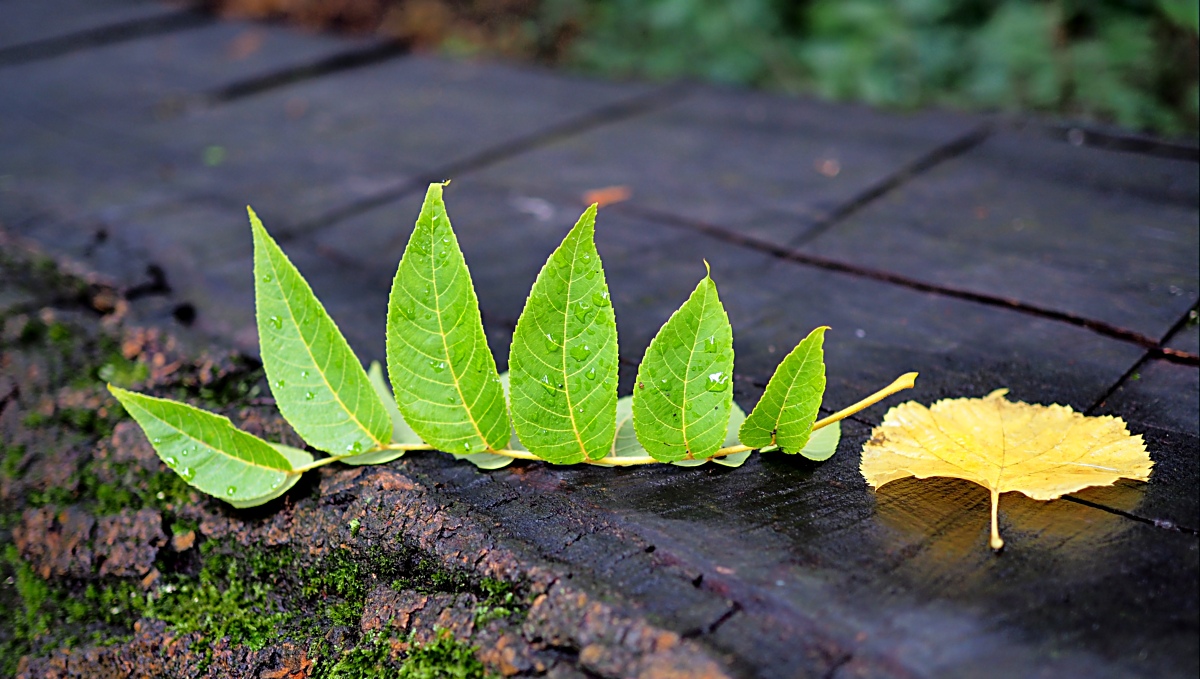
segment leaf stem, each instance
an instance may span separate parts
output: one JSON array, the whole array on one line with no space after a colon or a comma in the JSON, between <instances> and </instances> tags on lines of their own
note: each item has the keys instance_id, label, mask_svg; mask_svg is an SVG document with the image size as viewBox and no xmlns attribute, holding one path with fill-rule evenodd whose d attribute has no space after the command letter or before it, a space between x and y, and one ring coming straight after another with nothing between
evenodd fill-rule
<instances>
[{"instance_id":1,"label":"leaf stem","mask_svg":"<svg viewBox=\"0 0 1200 679\"><path fill-rule=\"evenodd\" d=\"M900 376L893 383L856 403L814 423L812 430L815 431L857 413L898 392L913 387L918 373L912 372Z\"/></svg>"},{"instance_id":2,"label":"leaf stem","mask_svg":"<svg viewBox=\"0 0 1200 679\"><path fill-rule=\"evenodd\" d=\"M991 501L991 529L990 546L997 551L1001 550L1004 546L1004 541L999 534L998 525L998 506L999 492L995 489L990 489Z\"/></svg>"},{"instance_id":3,"label":"leaf stem","mask_svg":"<svg viewBox=\"0 0 1200 679\"><path fill-rule=\"evenodd\" d=\"M868 407L899 391L913 387L918 373L912 372L902 375L886 387L852 405L814 423L813 427L814 431L839 421ZM297 474L351 457L387 450L415 451L420 450L436 450L433 446L426 444L387 444L374 449L351 455L331 456L292 470L291 474ZM610 456L599 460L583 460L585 464L610 467L617 466L636 466L662 463L650 456L632 457L614 457ZM510 449L483 451L485 452L515 459L534 461L545 461L530 452ZM751 447L739 444L722 448L706 459L726 456L756 450ZM993 547L999 539L995 519L995 503L993 500Z\"/></svg>"}]
</instances>

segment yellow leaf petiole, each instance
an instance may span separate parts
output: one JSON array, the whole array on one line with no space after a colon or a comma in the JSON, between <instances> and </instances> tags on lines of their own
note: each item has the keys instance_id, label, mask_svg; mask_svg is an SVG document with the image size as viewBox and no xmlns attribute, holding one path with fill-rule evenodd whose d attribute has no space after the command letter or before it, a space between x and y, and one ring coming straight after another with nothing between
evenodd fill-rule
<instances>
[{"instance_id":1,"label":"yellow leaf petiole","mask_svg":"<svg viewBox=\"0 0 1200 679\"><path fill-rule=\"evenodd\" d=\"M900 391L913 387L918 373L912 372L900 376L889 385L861 400L814 423L813 431L817 430L851 416ZM608 457L601 460L584 460L584 464L591 464L601 466L636 466L663 463L649 456L640 457ZM388 444L355 455L367 454L389 450L402 450L406 451L435 450L432 446L425 444ZM528 451L507 449L483 451L488 453L522 460L543 461ZM312 463L292 470L291 474L298 474L353 456L341 455L323 458ZM742 445L735 445L720 449L709 458L721 457L749 451L755 449ZM993 498L993 546L1000 540L996 528L996 504Z\"/></svg>"}]
</instances>

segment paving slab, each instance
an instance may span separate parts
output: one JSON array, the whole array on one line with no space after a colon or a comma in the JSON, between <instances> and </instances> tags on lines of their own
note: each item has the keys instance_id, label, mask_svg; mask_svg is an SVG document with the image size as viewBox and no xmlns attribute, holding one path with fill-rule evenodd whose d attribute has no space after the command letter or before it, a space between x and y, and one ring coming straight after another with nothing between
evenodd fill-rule
<instances>
[{"instance_id":1,"label":"paving slab","mask_svg":"<svg viewBox=\"0 0 1200 679\"><path fill-rule=\"evenodd\" d=\"M943 162L800 247L803 252L902 275L933 284L1006 298L1107 323L1161 340L1200 296L1200 265L1193 253L1200 251L1200 164L1049 142L1042 135L999 132L962 156Z\"/></svg>"},{"instance_id":2,"label":"paving slab","mask_svg":"<svg viewBox=\"0 0 1200 679\"><path fill-rule=\"evenodd\" d=\"M1145 495L1136 506L1124 508L1161 525L1184 527L1194 535L1200 527L1200 502L1194 490L1200 486L1200 372L1192 367L1173 364L1160 360L1150 360L1141 364L1097 409L1097 414L1115 415L1127 421L1132 433L1143 436L1155 465L1151 483L1146 488ZM1122 506L1121 496L1129 493L1128 486L1141 485L1122 482L1112 489L1096 489L1091 493L1094 500L1109 506Z\"/></svg>"},{"instance_id":3,"label":"paving slab","mask_svg":"<svg viewBox=\"0 0 1200 679\"><path fill-rule=\"evenodd\" d=\"M703 88L674 105L630 121L571 137L513 161L488 168L482 176L532 191L554 186L573 196L607 186L626 186L632 191L631 205L716 224L778 244L786 244L822 222L832 212L934 152L970 134L982 122L978 118L932 111L906 116L886 115L862 106L829 104L802 98L786 98L753 92Z\"/></svg>"},{"instance_id":4,"label":"paving slab","mask_svg":"<svg viewBox=\"0 0 1200 679\"><path fill-rule=\"evenodd\" d=\"M5 20L0 23L0 54L7 48L70 35L93 29L103 28L123 23L166 16L180 11L182 3L173 4L156 0L4 0L1 5Z\"/></svg>"}]
</instances>

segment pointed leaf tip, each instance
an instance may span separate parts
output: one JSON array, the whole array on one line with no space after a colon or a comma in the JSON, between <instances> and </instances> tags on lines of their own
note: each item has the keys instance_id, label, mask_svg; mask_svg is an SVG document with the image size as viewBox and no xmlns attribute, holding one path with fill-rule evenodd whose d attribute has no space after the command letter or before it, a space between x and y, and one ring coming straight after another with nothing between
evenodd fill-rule
<instances>
[{"instance_id":1,"label":"pointed leaf tip","mask_svg":"<svg viewBox=\"0 0 1200 679\"><path fill-rule=\"evenodd\" d=\"M300 273L251 212L254 237L254 274L257 323L262 359L269 386L283 415L303 439L315 448L337 455L364 452L390 442L392 431L391 419L380 398L371 386L366 374L344 337Z\"/></svg>"}]
</instances>

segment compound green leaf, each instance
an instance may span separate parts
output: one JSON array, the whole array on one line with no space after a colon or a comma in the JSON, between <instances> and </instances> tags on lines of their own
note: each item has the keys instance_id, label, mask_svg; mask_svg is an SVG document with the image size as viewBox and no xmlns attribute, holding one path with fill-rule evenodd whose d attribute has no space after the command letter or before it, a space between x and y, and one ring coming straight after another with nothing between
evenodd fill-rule
<instances>
[{"instance_id":1,"label":"compound green leaf","mask_svg":"<svg viewBox=\"0 0 1200 679\"><path fill-rule=\"evenodd\" d=\"M707 274L687 300L668 320L650 344L640 365L633 397L633 421L638 440L652 457L665 463L687 458L706 459L719 449L725 437L732 401L731 379L733 366L732 331L727 315L719 299L715 284Z\"/></svg>"},{"instance_id":2,"label":"compound green leaf","mask_svg":"<svg viewBox=\"0 0 1200 679\"><path fill-rule=\"evenodd\" d=\"M444 207L441 184L431 184L419 217L399 265L390 294L387 322L387 350L388 370L398 407L410 427L427 443L445 452L462 454L501 449L508 441L511 430L505 399L483 329L477 299L467 267Z\"/></svg>"},{"instance_id":3,"label":"compound green leaf","mask_svg":"<svg viewBox=\"0 0 1200 679\"><path fill-rule=\"evenodd\" d=\"M140 426L163 462L195 488L231 503L264 502L300 474L292 474L293 461L266 441L238 429L226 418L183 403L148 396L109 385L109 390ZM297 461L307 462L303 458L296 456Z\"/></svg>"},{"instance_id":4,"label":"compound green leaf","mask_svg":"<svg viewBox=\"0 0 1200 679\"><path fill-rule=\"evenodd\" d=\"M302 475L298 473L289 475L280 487L261 496L249 499L237 500L230 500L229 503L236 508L248 508L262 505L281 496L293 487L300 479ZM311 464L314 457L306 451L274 442L266 442L285 457L296 468Z\"/></svg>"},{"instance_id":5,"label":"compound green leaf","mask_svg":"<svg viewBox=\"0 0 1200 679\"><path fill-rule=\"evenodd\" d=\"M762 448L776 444L784 453L797 453L806 447L824 392L826 384L823 344L824 334L828 327L823 326L815 329L785 357L768 383L762 397L742 426L740 432L741 443L752 448Z\"/></svg>"},{"instance_id":6,"label":"compound green leaf","mask_svg":"<svg viewBox=\"0 0 1200 679\"><path fill-rule=\"evenodd\" d=\"M335 455L353 454L379 447L391 439L391 422L381 400L369 383L366 373L341 333L299 272L267 232L253 210L249 210L254 242L254 265L256 313L262 359L272 393L283 416L309 445Z\"/></svg>"},{"instance_id":7,"label":"compound green leaf","mask_svg":"<svg viewBox=\"0 0 1200 679\"><path fill-rule=\"evenodd\" d=\"M509 359L511 379L511 407L514 429L529 451L553 464L570 464L603 458L610 451L614 438L617 373L617 330L605 277L594 241L596 205L587 209L540 271L515 329Z\"/></svg>"}]
</instances>

